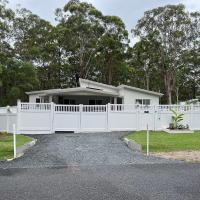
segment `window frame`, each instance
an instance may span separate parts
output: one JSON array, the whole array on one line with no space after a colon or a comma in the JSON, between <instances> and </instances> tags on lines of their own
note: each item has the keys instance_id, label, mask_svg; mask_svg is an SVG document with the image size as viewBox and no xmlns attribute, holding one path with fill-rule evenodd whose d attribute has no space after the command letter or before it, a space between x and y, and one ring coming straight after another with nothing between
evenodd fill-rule
<instances>
[{"instance_id":1,"label":"window frame","mask_svg":"<svg viewBox=\"0 0 200 200\"><path fill-rule=\"evenodd\" d=\"M150 106L151 104L151 99L135 99L135 104L137 105ZM146 104L146 101L149 101L149 104ZM141 103L137 103L140 101L141 101Z\"/></svg>"},{"instance_id":2,"label":"window frame","mask_svg":"<svg viewBox=\"0 0 200 200\"><path fill-rule=\"evenodd\" d=\"M89 99L88 101L88 105L103 105L103 99ZM90 101L94 101L96 103L94 104L90 104ZM101 101L101 104L97 104L97 101Z\"/></svg>"}]
</instances>

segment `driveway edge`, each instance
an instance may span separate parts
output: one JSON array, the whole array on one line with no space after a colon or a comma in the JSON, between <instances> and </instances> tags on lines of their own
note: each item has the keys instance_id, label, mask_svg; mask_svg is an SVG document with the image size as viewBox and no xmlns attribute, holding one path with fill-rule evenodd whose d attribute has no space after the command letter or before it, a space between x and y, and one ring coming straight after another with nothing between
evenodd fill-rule
<instances>
[{"instance_id":1,"label":"driveway edge","mask_svg":"<svg viewBox=\"0 0 200 200\"><path fill-rule=\"evenodd\" d=\"M142 146L134 141L135 140L129 140L128 138L124 138L124 141L125 143L130 149L135 151L142 152Z\"/></svg>"},{"instance_id":2,"label":"driveway edge","mask_svg":"<svg viewBox=\"0 0 200 200\"><path fill-rule=\"evenodd\" d=\"M17 154L19 155L23 155L25 152L26 151L30 148L34 146L35 145L37 140L33 138L32 137L33 140L31 142L27 143L22 146L21 145L18 149L17 147Z\"/></svg>"}]
</instances>

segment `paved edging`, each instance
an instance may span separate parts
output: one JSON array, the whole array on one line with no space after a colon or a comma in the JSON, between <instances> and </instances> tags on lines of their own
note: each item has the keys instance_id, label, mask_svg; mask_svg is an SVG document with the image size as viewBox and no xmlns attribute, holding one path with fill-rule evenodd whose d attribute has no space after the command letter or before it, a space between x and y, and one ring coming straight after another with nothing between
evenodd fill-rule
<instances>
[{"instance_id":1,"label":"paved edging","mask_svg":"<svg viewBox=\"0 0 200 200\"><path fill-rule=\"evenodd\" d=\"M31 137L32 141L25 144L19 147L17 147L16 151L17 157L15 158L7 159L7 161L11 161L24 155L25 152L30 148L35 145L37 140Z\"/></svg>"},{"instance_id":2,"label":"paved edging","mask_svg":"<svg viewBox=\"0 0 200 200\"><path fill-rule=\"evenodd\" d=\"M128 138L124 138L124 141L128 147L132 150L140 152L142 151L142 146L134 141L135 140L129 140Z\"/></svg>"},{"instance_id":3,"label":"paved edging","mask_svg":"<svg viewBox=\"0 0 200 200\"><path fill-rule=\"evenodd\" d=\"M35 145L37 140L32 138L33 140L32 141L21 146L17 148L17 155L23 155L25 152L26 151L30 148Z\"/></svg>"}]
</instances>

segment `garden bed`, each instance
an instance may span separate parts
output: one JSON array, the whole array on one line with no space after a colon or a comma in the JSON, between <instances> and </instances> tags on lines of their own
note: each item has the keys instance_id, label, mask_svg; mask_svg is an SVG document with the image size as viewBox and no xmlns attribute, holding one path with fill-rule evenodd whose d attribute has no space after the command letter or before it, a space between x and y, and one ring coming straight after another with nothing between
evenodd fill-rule
<instances>
[{"instance_id":1,"label":"garden bed","mask_svg":"<svg viewBox=\"0 0 200 200\"><path fill-rule=\"evenodd\" d=\"M185 134L189 133L187 134L194 133L194 131L185 129L186 130L173 129L174 130L170 129L165 129L164 131L171 134L182 134L187 133Z\"/></svg>"}]
</instances>

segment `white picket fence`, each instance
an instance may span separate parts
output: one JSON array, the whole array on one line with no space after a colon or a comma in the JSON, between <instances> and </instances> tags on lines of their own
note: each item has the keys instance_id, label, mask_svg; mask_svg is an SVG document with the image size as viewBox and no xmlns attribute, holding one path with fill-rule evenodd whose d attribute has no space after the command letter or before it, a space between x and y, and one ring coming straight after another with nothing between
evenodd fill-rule
<instances>
[{"instance_id":1,"label":"white picket fence","mask_svg":"<svg viewBox=\"0 0 200 200\"><path fill-rule=\"evenodd\" d=\"M18 102L18 107L0 108L0 131L5 131L12 132L12 124L15 123L17 127L17 133L34 134L47 134L54 133L58 131L90 132L100 132L121 131L142 130L146 129L147 123L151 130L162 130L168 128L172 114L171 109L173 109L180 113L184 114L183 124L188 124L191 130L200 130L200 106L186 106L168 105L146 106L118 104L98 105L57 105L53 103L24 103Z\"/></svg>"}]
</instances>

